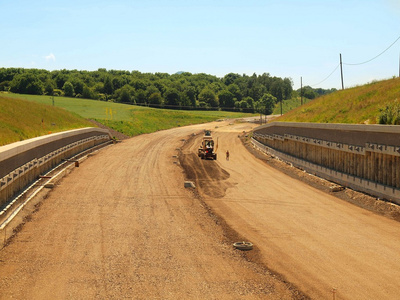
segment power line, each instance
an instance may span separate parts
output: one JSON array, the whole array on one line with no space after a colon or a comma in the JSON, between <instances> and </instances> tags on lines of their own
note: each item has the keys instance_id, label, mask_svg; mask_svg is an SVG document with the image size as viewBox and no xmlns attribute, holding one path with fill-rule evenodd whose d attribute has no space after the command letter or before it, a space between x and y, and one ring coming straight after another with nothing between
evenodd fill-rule
<instances>
[{"instance_id":1,"label":"power line","mask_svg":"<svg viewBox=\"0 0 400 300\"><path fill-rule=\"evenodd\" d=\"M321 81L315 84L311 85L310 86L310 87L314 87L319 85L325 81L338 69L341 64L344 65L353 66L365 64L377 58L383 54L393 46L399 39L400 41L400 36L391 44L383 51L374 57L366 61L359 63L346 63L342 62L338 64L332 72L325 78ZM399 77L400 75L400 62L399 64Z\"/></svg>"},{"instance_id":2,"label":"power line","mask_svg":"<svg viewBox=\"0 0 400 300\"><path fill-rule=\"evenodd\" d=\"M345 65L361 65L369 62L377 58L384 53L394 45L400 38L400 35L393 43L382 52L376 56L366 61L359 63L342 63Z\"/></svg>"},{"instance_id":3,"label":"power line","mask_svg":"<svg viewBox=\"0 0 400 300\"><path fill-rule=\"evenodd\" d=\"M315 84L309 86L312 87L319 85L325 81L339 68L340 64L338 64L335 68L326 78L319 82Z\"/></svg>"}]
</instances>

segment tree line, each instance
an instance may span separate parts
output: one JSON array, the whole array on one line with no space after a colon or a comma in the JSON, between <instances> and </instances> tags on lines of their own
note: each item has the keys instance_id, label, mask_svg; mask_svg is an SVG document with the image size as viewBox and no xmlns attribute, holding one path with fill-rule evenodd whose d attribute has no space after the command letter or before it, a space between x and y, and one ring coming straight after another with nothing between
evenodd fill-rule
<instances>
[{"instance_id":1,"label":"tree line","mask_svg":"<svg viewBox=\"0 0 400 300\"><path fill-rule=\"evenodd\" d=\"M293 83L290 78L271 77L268 72L261 75L254 74L250 76L243 74L230 73L221 78L204 73L194 74L187 72L179 72L174 74L162 73L142 73L138 71L127 71L99 69L95 71L61 70L50 71L41 69L7 68L0 68L0 91L7 91L24 94L64 96L142 105L165 108L194 109L217 109L248 112L257 112L267 114L271 113L276 103L291 98L295 92L292 87Z\"/></svg>"}]
</instances>

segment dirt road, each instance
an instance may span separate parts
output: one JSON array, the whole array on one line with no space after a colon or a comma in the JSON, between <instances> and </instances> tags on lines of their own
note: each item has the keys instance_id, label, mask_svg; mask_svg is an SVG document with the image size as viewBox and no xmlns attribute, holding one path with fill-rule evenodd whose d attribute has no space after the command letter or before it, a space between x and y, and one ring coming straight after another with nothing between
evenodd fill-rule
<instances>
[{"instance_id":1,"label":"dirt road","mask_svg":"<svg viewBox=\"0 0 400 300\"><path fill-rule=\"evenodd\" d=\"M237 137L240 126L220 127L214 136L219 138L221 152L230 150L230 160L220 159L218 166L224 173L217 185L202 167L206 170L211 161L202 162L192 158L192 154L199 143L198 139L192 140L186 147L184 153L191 166L188 173L199 185L205 195L205 200L231 227L256 245L262 254L261 261L273 270L279 272L313 299L333 299L332 288L336 289L336 299L399 299L400 284L398 280L400 273L400 223L362 209L314 188L277 171L259 160L249 157ZM208 186L210 181L221 189ZM242 130L248 130L245 125ZM196 162L201 166L194 166Z\"/></svg>"},{"instance_id":2,"label":"dirt road","mask_svg":"<svg viewBox=\"0 0 400 300\"><path fill-rule=\"evenodd\" d=\"M239 250L233 250L232 243L227 237L215 218L192 191L184 189L184 175L176 157L178 148L184 143L180 140L201 129L203 125L170 130L137 137L107 148L87 160L60 182L20 231L6 247L0 251L0 299L234 299L304 299L295 289L280 281L265 269L245 260Z\"/></svg>"},{"instance_id":3,"label":"dirt road","mask_svg":"<svg viewBox=\"0 0 400 300\"><path fill-rule=\"evenodd\" d=\"M400 273L400 228L399 223L363 210L282 174L249 154L237 137L240 132L251 129L251 124L216 123L209 125L199 125L169 130L133 138L103 150L87 160L61 181L8 245L0 251L0 299L235 299L306 299L305 295L296 290L296 286L313 299L332 299L332 287L337 288L337 299L397 299L400 286L398 280ZM197 136L184 145L180 158L187 175L178 164L177 149L183 146L182 139L206 127L212 129L217 125L215 136L219 138L219 161L201 161L194 154L199 143ZM255 250L245 254L232 249L232 244L238 236L255 243ZM197 181L199 194L182 188L186 175ZM266 269L264 265L281 274L295 286L288 284ZM229 148L230 160L225 160L224 153Z\"/></svg>"}]
</instances>

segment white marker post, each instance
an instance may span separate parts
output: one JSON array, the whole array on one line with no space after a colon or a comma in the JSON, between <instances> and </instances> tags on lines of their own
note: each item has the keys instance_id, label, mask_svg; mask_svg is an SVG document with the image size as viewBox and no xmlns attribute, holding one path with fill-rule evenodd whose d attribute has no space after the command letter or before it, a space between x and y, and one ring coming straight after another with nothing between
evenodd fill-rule
<instances>
[{"instance_id":1,"label":"white marker post","mask_svg":"<svg viewBox=\"0 0 400 300\"><path fill-rule=\"evenodd\" d=\"M333 300L336 300L336 290L337 292L336 288L333 288L332 291L333 296Z\"/></svg>"}]
</instances>

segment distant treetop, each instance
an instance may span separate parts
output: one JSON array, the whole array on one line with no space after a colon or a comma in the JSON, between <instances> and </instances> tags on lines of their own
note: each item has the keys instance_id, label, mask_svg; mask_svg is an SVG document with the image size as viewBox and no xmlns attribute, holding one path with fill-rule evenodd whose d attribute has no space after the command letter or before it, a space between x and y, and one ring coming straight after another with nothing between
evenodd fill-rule
<instances>
[{"instance_id":1,"label":"distant treetop","mask_svg":"<svg viewBox=\"0 0 400 300\"><path fill-rule=\"evenodd\" d=\"M280 101L292 98L292 80L288 78L273 77L268 73L247 75L243 74L230 73L221 78L204 73L193 74L189 72L181 71L171 74L158 72L154 73L143 73L139 71L111 70L100 68L96 71L68 70L67 69L51 71L40 69L8 68L0 68L0 91L10 91L16 93L59 95L71 97L79 97L105 101L109 101L159 107L183 109L217 109L233 111L254 112L259 112L263 113L271 109L265 105L275 105L275 101Z\"/></svg>"}]
</instances>

